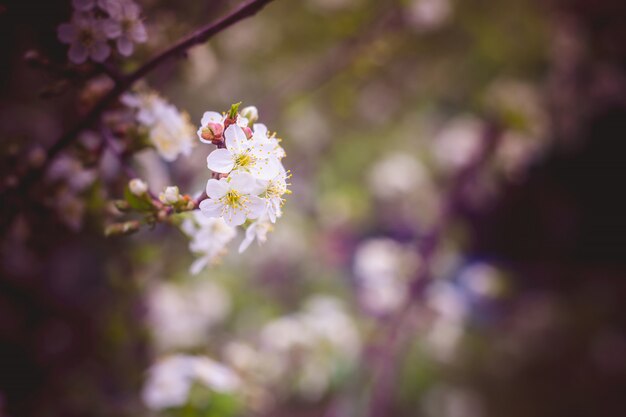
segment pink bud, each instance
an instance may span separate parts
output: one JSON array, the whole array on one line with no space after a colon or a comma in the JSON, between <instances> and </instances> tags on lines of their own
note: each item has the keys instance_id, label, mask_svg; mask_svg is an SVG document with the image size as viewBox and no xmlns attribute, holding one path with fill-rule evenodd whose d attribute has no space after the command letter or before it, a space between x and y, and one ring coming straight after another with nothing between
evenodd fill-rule
<instances>
[{"instance_id":1,"label":"pink bud","mask_svg":"<svg viewBox=\"0 0 626 417\"><path fill-rule=\"evenodd\" d=\"M242 129L244 132L247 138L249 139L251 138L253 134L252 130L248 127L243 127Z\"/></svg>"},{"instance_id":2,"label":"pink bud","mask_svg":"<svg viewBox=\"0 0 626 417\"><path fill-rule=\"evenodd\" d=\"M217 123L208 123L207 126L202 129L201 135L203 139L210 140L215 140L221 138L223 133L224 128L221 124Z\"/></svg>"}]
</instances>

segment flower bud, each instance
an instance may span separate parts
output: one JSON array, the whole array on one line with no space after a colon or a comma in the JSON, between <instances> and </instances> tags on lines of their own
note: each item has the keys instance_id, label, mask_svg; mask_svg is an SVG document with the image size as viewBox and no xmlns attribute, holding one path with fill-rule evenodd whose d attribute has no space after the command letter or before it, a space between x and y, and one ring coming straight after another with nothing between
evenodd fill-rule
<instances>
[{"instance_id":1,"label":"flower bud","mask_svg":"<svg viewBox=\"0 0 626 417\"><path fill-rule=\"evenodd\" d=\"M134 233L139 230L141 225L138 220L128 221L128 222L112 224L106 227L105 231L105 235L107 236L126 235Z\"/></svg>"},{"instance_id":2,"label":"flower bud","mask_svg":"<svg viewBox=\"0 0 626 417\"><path fill-rule=\"evenodd\" d=\"M147 183L140 179L137 178L130 180L128 185L131 192L133 194L137 196L141 196L145 194L147 192L148 188Z\"/></svg>"},{"instance_id":3,"label":"flower bud","mask_svg":"<svg viewBox=\"0 0 626 417\"><path fill-rule=\"evenodd\" d=\"M167 204L174 204L178 202L180 198L180 195L179 190L177 186L169 186L167 187L166 187L165 191L159 195L159 199L162 203Z\"/></svg>"},{"instance_id":4,"label":"flower bud","mask_svg":"<svg viewBox=\"0 0 626 417\"><path fill-rule=\"evenodd\" d=\"M242 129L247 138L249 139L253 136L253 132L252 131L249 127L243 127Z\"/></svg>"},{"instance_id":5,"label":"flower bud","mask_svg":"<svg viewBox=\"0 0 626 417\"><path fill-rule=\"evenodd\" d=\"M258 121L259 116L258 113L258 109L254 106L248 106L241 110L241 116L242 116L248 119L249 123L252 124Z\"/></svg>"},{"instance_id":6,"label":"flower bud","mask_svg":"<svg viewBox=\"0 0 626 417\"><path fill-rule=\"evenodd\" d=\"M224 129L223 125L219 123L208 123L207 126L202 129L201 135L203 139L212 141L221 139Z\"/></svg>"}]
</instances>

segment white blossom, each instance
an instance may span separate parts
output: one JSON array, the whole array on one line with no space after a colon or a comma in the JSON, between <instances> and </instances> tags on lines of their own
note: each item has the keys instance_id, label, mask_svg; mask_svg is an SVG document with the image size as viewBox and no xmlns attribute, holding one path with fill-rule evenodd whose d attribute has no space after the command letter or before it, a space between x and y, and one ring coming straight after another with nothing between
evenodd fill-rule
<instances>
[{"instance_id":1,"label":"white blossom","mask_svg":"<svg viewBox=\"0 0 626 417\"><path fill-rule=\"evenodd\" d=\"M147 41L147 35L145 27L140 17L140 9L138 5L132 1L128 0L120 0L114 1L108 0L108 11L111 17L103 22L103 29L109 39L116 39L116 45L119 52L124 56L130 56L134 48L134 43L143 43Z\"/></svg>"},{"instance_id":2,"label":"white blossom","mask_svg":"<svg viewBox=\"0 0 626 417\"><path fill-rule=\"evenodd\" d=\"M207 198L200 203L200 209L207 217L222 217L228 226L237 226L243 224L247 218L254 219L258 217L263 211L265 207L265 202L254 193L258 186L251 174L239 172L232 172L228 178L223 178L219 180L213 179L208 180L206 188Z\"/></svg>"},{"instance_id":3,"label":"white blossom","mask_svg":"<svg viewBox=\"0 0 626 417\"><path fill-rule=\"evenodd\" d=\"M137 121L147 128L149 133L149 138L159 154L167 161L173 161L180 155L189 155L194 145L193 130L188 114L180 111L155 93L141 93L139 94L127 94L122 97L122 102L128 106L137 109L136 117Z\"/></svg>"},{"instance_id":4,"label":"white blossom","mask_svg":"<svg viewBox=\"0 0 626 417\"><path fill-rule=\"evenodd\" d=\"M206 217L201 211L194 211L191 218L185 220L182 225L182 230L191 240L189 245L190 251L199 256L190 267L191 274L197 274L208 265L215 264L221 256L225 253L227 244L236 236L236 229L226 224L223 218L219 217L215 218Z\"/></svg>"},{"instance_id":5,"label":"white blossom","mask_svg":"<svg viewBox=\"0 0 626 417\"><path fill-rule=\"evenodd\" d=\"M148 373L148 377L142 392L143 401L150 409L155 410L182 406L187 402L191 386L194 381L200 382L208 388L217 392L232 392L238 389L240 385L240 378L229 368L207 357L186 355L173 355L162 360L151 367Z\"/></svg>"},{"instance_id":6,"label":"white blossom","mask_svg":"<svg viewBox=\"0 0 626 417\"><path fill-rule=\"evenodd\" d=\"M206 143L212 143L212 139L221 139L224 133L225 128L224 123L227 116L213 111L208 111L203 114L200 126L197 131L197 135L201 142ZM236 125L243 129L249 130L248 127L249 122L247 118L237 114Z\"/></svg>"},{"instance_id":7,"label":"white blossom","mask_svg":"<svg viewBox=\"0 0 626 417\"><path fill-rule=\"evenodd\" d=\"M259 118L258 109L254 106L247 106L241 110L241 116L247 119L249 123L255 123L258 119Z\"/></svg>"},{"instance_id":8,"label":"white blossom","mask_svg":"<svg viewBox=\"0 0 626 417\"><path fill-rule=\"evenodd\" d=\"M232 171L238 171L247 172L251 174L256 178L269 180L278 175L280 168L280 162L272 153L272 145L269 139L255 136L252 140L248 139L242 128L236 125L230 125L224 133L226 148L215 149L207 158L207 167L215 172L228 174Z\"/></svg>"},{"instance_id":9,"label":"white blossom","mask_svg":"<svg viewBox=\"0 0 626 417\"><path fill-rule=\"evenodd\" d=\"M107 59L111 51L104 32L101 19L97 19L89 15L80 13L74 13L71 22L59 25L57 32L59 40L64 43L69 44L68 58L75 64L81 64L90 59L97 62L102 62Z\"/></svg>"},{"instance_id":10,"label":"white blossom","mask_svg":"<svg viewBox=\"0 0 626 417\"><path fill-rule=\"evenodd\" d=\"M245 237L241 243L239 247L239 253L243 253L247 249L251 243L255 240L260 244L265 243L267 239L267 233L272 230L273 227L271 222L265 216L261 218L250 224L246 230Z\"/></svg>"},{"instance_id":11,"label":"white blossom","mask_svg":"<svg viewBox=\"0 0 626 417\"><path fill-rule=\"evenodd\" d=\"M178 186L168 186L163 192L159 194L159 199L162 203L167 204L174 204L178 202L180 198L180 194Z\"/></svg>"},{"instance_id":12,"label":"white blossom","mask_svg":"<svg viewBox=\"0 0 626 417\"><path fill-rule=\"evenodd\" d=\"M148 190L148 186L146 182L140 179L136 178L135 178L131 180L130 179L128 187L132 194L133 194L137 196L141 196L147 192Z\"/></svg>"}]
</instances>

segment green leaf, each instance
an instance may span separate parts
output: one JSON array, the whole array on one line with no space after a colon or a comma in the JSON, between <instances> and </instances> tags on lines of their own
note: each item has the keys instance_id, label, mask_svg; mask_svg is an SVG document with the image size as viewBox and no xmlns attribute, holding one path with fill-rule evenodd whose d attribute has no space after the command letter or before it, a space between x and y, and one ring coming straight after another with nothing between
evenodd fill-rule
<instances>
[{"instance_id":1,"label":"green leaf","mask_svg":"<svg viewBox=\"0 0 626 417\"><path fill-rule=\"evenodd\" d=\"M128 187L125 187L124 194L125 200L129 203L130 207L138 211L144 212L147 211L154 211L154 206L147 193L142 196L137 196L131 192Z\"/></svg>"},{"instance_id":2,"label":"green leaf","mask_svg":"<svg viewBox=\"0 0 626 417\"><path fill-rule=\"evenodd\" d=\"M235 119L237 115L239 108L242 103L243 102L237 102L239 103L232 104L230 109L228 113L228 117L231 119Z\"/></svg>"}]
</instances>

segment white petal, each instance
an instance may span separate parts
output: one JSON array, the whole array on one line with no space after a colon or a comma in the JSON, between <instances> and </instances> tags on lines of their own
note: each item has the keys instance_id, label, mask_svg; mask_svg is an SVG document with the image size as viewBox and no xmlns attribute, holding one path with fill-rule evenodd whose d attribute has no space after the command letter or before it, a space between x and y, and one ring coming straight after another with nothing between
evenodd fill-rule
<instances>
[{"instance_id":1,"label":"white petal","mask_svg":"<svg viewBox=\"0 0 626 417\"><path fill-rule=\"evenodd\" d=\"M204 199L206 200L201 201L199 207L203 215L207 217L221 217L222 205L218 200L208 199Z\"/></svg>"},{"instance_id":2,"label":"white petal","mask_svg":"<svg viewBox=\"0 0 626 417\"><path fill-rule=\"evenodd\" d=\"M255 219L263 215L267 209L267 205L265 200L256 196L250 196L250 201L247 207L249 211L248 216L251 219Z\"/></svg>"},{"instance_id":3,"label":"white petal","mask_svg":"<svg viewBox=\"0 0 626 417\"><path fill-rule=\"evenodd\" d=\"M142 22L136 22L131 28L129 33L133 40L138 43L142 43L146 42L148 37L147 34L145 27Z\"/></svg>"},{"instance_id":4,"label":"white petal","mask_svg":"<svg viewBox=\"0 0 626 417\"><path fill-rule=\"evenodd\" d=\"M263 159L258 160L253 167L250 167L249 172L255 177L262 180L269 180L275 178L279 174L280 170L279 166L280 162L276 158L272 157L271 158Z\"/></svg>"},{"instance_id":5,"label":"white petal","mask_svg":"<svg viewBox=\"0 0 626 417\"><path fill-rule=\"evenodd\" d=\"M207 160L207 167L215 172L222 173L228 173L234 168L234 163L233 156L229 150L225 149L216 149L208 155Z\"/></svg>"},{"instance_id":6,"label":"white petal","mask_svg":"<svg viewBox=\"0 0 626 417\"><path fill-rule=\"evenodd\" d=\"M246 219L246 215L244 211L239 209L235 210L229 207L229 210L225 213L223 217L226 224L232 227L238 226L244 223Z\"/></svg>"},{"instance_id":7,"label":"white petal","mask_svg":"<svg viewBox=\"0 0 626 417\"><path fill-rule=\"evenodd\" d=\"M261 138L267 138L268 130L266 126L266 125L259 123L255 123L253 126L254 136L257 137L257 136Z\"/></svg>"},{"instance_id":8,"label":"white petal","mask_svg":"<svg viewBox=\"0 0 626 417\"><path fill-rule=\"evenodd\" d=\"M246 117L240 116L238 116L237 119L236 124L241 127L247 127L249 123L249 121Z\"/></svg>"},{"instance_id":9,"label":"white petal","mask_svg":"<svg viewBox=\"0 0 626 417\"><path fill-rule=\"evenodd\" d=\"M196 275L200 272L206 267L209 262L209 257L207 256L202 256L204 257L199 258L194 261L190 267L190 272L192 275Z\"/></svg>"},{"instance_id":10,"label":"white petal","mask_svg":"<svg viewBox=\"0 0 626 417\"><path fill-rule=\"evenodd\" d=\"M246 231L245 237L243 241L241 243L239 247L239 253L243 253L249 246L253 241L255 237L256 223L254 223L250 225Z\"/></svg>"},{"instance_id":11,"label":"white petal","mask_svg":"<svg viewBox=\"0 0 626 417\"><path fill-rule=\"evenodd\" d=\"M228 183L224 180L209 179L207 182L206 189L207 196L212 199L218 199L225 195L228 191L229 187Z\"/></svg>"},{"instance_id":12,"label":"white petal","mask_svg":"<svg viewBox=\"0 0 626 417\"><path fill-rule=\"evenodd\" d=\"M226 141L226 145L229 150L234 153L241 153L248 149L251 145L241 127L235 125L231 125L225 130L224 134Z\"/></svg>"},{"instance_id":13,"label":"white petal","mask_svg":"<svg viewBox=\"0 0 626 417\"><path fill-rule=\"evenodd\" d=\"M134 49L132 41L125 36L121 36L117 41L117 47L120 54L127 57L131 55Z\"/></svg>"},{"instance_id":14,"label":"white petal","mask_svg":"<svg viewBox=\"0 0 626 417\"><path fill-rule=\"evenodd\" d=\"M230 175L230 187L235 190L243 194L249 194L254 191L257 187L257 185L254 177L248 173L236 171Z\"/></svg>"},{"instance_id":15,"label":"white petal","mask_svg":"<svg viewBox=\"0 0 626 417\"><path fill-rule=\"evenodd\" d=\"M222 121L222 115L216 112L208 111L203 114L203 116L201 120L201 126L204 127L209 123L221 123Z\"/></svg>"}]
</instances>

